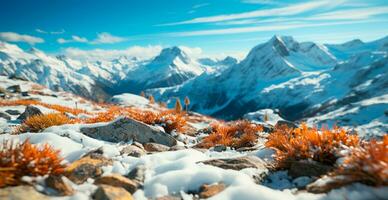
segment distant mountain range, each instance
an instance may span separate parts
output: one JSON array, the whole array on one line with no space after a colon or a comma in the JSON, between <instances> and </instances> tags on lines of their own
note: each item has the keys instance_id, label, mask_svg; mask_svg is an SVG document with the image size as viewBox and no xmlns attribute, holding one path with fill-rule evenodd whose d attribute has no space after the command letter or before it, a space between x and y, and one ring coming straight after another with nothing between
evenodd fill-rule
<instances>
[{"instance_id":1,"label":"distant mountain range","mask_svg":"<svg viewBox=\"0 0 388 200\"><path fill-rule=\"evenodd\" d=\"M336 123L340 125L356 125L375 128L387 132L388 98L388 37L366 43L357 39L341 44L319 44L312 42L299 42L288 36L274 36L268 41L254 47L242 61L238 62L235 58L227 57L223 60L215 60L208 58L195 59L178 47L164 48L156 58L148 60L140 60L136 58L121 57L111 61L83 62L71 59L65 56L50 56L36 49L26 52L14 45L0 41L0 74L27 79L57 90L64 90L97 100L106 99L115 94L126 93L139 93L143 91L154 96L159 101L164 101L172 105L177 97L183 98L187 95L192 101L189 109L226 119L236 119L247 113L266 108L277 109L286 120L303 120L316 123Z\"/></svg>"}]
</instances>

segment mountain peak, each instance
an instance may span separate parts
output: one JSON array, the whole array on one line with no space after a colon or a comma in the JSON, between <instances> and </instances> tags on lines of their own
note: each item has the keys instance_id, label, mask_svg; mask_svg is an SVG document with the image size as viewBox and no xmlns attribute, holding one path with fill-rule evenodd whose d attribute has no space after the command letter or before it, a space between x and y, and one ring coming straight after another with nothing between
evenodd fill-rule
<instances>
[{"instance_id":1,"label":"mountain peak","mask_svg":"<svg viewBox=\"0 0 388 200\"><path fill-rule=\"evenodd\" d=\"M171 63L176 59L178 58L179 59L183 62L187 64L190 60L186 53L180 48L176 46L174 46L172 47L164 48L161 52L156 58L155 56L154 62L166 62Z\"/></svg>"}]
</instances>

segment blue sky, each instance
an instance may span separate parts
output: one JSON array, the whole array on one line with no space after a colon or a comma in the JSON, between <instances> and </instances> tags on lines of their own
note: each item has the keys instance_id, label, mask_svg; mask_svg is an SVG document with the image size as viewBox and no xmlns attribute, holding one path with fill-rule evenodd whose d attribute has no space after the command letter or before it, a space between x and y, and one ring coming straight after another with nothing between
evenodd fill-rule
<instances>
[{"instance_id":1,"label":"blue sky","mask_svg":"<svg viewBox=\"0 0 388 200\"><path fill-rule=\"evenodd\" d=\"M98 51L112 53L134 51L138 49L149 53L161 47L176 45L191 47L195 53L213 55L242 54L257 44L266 41L275 34L284 35L291 35L301 41L316 41L322 43L336 43L358 38L368 41L388 35L388 4L386 0L370 0L366 1L338 0L292 1L254 0L117 0L9 0L1 0L0 25L0 39L17 44L23 48L36 47L50 53L86 54Z\"/></svg>"}]
</instances>

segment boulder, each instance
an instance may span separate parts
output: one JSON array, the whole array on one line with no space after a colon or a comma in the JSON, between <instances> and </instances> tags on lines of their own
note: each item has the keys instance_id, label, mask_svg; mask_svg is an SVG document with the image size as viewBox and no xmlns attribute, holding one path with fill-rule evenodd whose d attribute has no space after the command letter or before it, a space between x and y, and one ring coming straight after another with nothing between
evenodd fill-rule
<instances>
[{"instance_id":1,"label":"boulder","mask_svg":"<svg viewBox=\"0 0 388 200\"><path fill-rule=\"evenodd\" d=\"M16 119L23 121L24 121L29 117L37 115L42 115L42 113L39 108L32 106L30 106L30 105L26 107L24 112Z\"/></svg>"},{"instance_id":2,"label":"boulder","mask_svg":"<svg viewBox=\"0 0 388 200\"><path fill-rule=\"evenodd\" d=\"M51 199L49 197L38 192L33 188L35 187L24 185L20 185L22 186L8 187L0 189L0 199L2 199L7 200L5 199L14 200L47 200Z\"/></svg>"},{"instance_id":3,"label":"boulder","mask_svg":"<svg viewBox=\"0 0 388 200\"><path fill-rule=\"evenodd\" d=\"M107 124L91 127L85 127L81 128L81 132L86 135L93 138L111 142L127 142L133 140L139 142L143 144L151 142L156 142L168 146L174 146L177 142L172 136L164 132L159 129L154 127L130 118L125 117L121 117Z\"/></svg>"},{"instance_id":4,"label":"boulder","mask_svg":"<svg viewBox=\"0 0 388 200\"><path fill-rule=\"evenodd\" d=\"M93 195L93 199L96 200L133 200L133 199L132 195L123 188L111 186L109 185L99 185L99 186Z\"/></svg>"},{"instance_id":5,"label":"boulder","mask_svg":"<svg viewBox=\"0 0 388 200\"><path fill-rule=\"evenodd\" d=\"M75 183L77 184L81 184L85 182L88 178L95 178L101 176L103 172L101 168L102 166L111 165L113 164L112 160L103 157L93 156L86 156L72 163L66 168L65 172L65 176Z\"/></svg>"},{"instance_id":6,"label":"boulder","mask_svg":"<svg viewBox=\"0 0 388 200\"><path fill-rule=\"evenodd\" d=\"M144 149L149 152L162 152L170 150L168 146L156 143L148 143L144 144Z\"/></svg>"},{"instance_id":7,"label":"boulder","mask_svg":"<svg viewBox=\"0 0 388 200\"><path fill-rule=\"evenodd\" d=\"M200 161L205 164L214 166L225 169L240 170L246 168L248 168L267 169L266 164L264 161L257 157L253 156L245 156L241 157L226 159L215 159L204 161Z\"/></svg>"},{"instance_id":8,"label":"boulder","mask_svg":"<svg viewBox=\"0 0 388 200\"><path fill-rule=\"evenodd\" d=\"M181 200L184 199L179 196L175 196L167 195L169 196L157 197L156 200Z\"/></svg>"},{"instance_id":9,"label":"boulder","mask_svg":"<svg viewBox=\"0 0 388 200\"><path fill-rule=\"evenodd\" d=\"M0 118L2 118L6 120L11 120L11 116L9 115L5 112L0 111Z\"/></svg>"},{"instance_id":10,"label":"boulder","mask_svg":"<svg viewBox=\"0 0 388 200\"><path fill-rule=\"evenodd\" d=\"M202 200L203 199L209 198L221 192L226 188L225 184L221 183L217 184L209 185L208 184L202 185L200 189L199 196Z\"/></svg>"},{"instance_id":11,"label":"boulder","mask_svg":"<svg viewBox=\"0 0 388 200\"><path fill-rule=\"evenodd\" d=\"M6 88L7 90L8 91L12 93L20 93L21 92L21 88L20 85L14 85L10 86Z\"/></svg>"},{"instance_id":12,"label":"boulder","mask_svg":"<svg viewBox=\"0 0 388 200\"><path fill-rule=\"evenodd\" d=\"M305 160L300 160L302 161L291 161L290 166L290 168L288 172L289 176L295 178L303 176L316 177L318 177L327 173L332 170L334 170L332 166L325 165L318 162Z\"/></svg>"},{"instance_id":13,"label":"boulder","mask_svg":"<svg viewBox=\"0 0 388 200\"><path fill-rule=\"evenodd\" d=\"M120 151L121 155L125 155L135 157L140 157L147 154L145 150L135 145L129 145L125 147Z\"/></svg>"},{"instance_id":14,"label":"boulder","mask_svg":"<svg viewBox=\"0 0 388 200\"><path fill-rule=\"evenodd\" d=\"M6 110L5 112L11 115L20 115L21 114L20 111L16 110L13 110L9 109L11 110Z\"/></svg>"},{"instance_id":15,"label":"boulder","mask_svg":"<svg viewBox=\"0 0 388 200\"><path fill-rule=\"evenodd\" d=\"M56 194L60 196L68 196L73 194L74 192L73 188L62 179L65 178L61 175L49 175L45 180L45 185L50 188L55 190Z\"/></svg>"},{"instance_id":16,"label":"boulder","mask_svg":"<svg viewBox=\"0 0 388 200\"><path fill-rule=\"evenodd\" d=\"M139 186L139 184L138 183L123 176L119 174L110 174L112 175L103 176L96 179L95 180L94 184L98 185L102 184L117 187L123 188L132 194L136 191Z\"/></svg>"}]
</instances>

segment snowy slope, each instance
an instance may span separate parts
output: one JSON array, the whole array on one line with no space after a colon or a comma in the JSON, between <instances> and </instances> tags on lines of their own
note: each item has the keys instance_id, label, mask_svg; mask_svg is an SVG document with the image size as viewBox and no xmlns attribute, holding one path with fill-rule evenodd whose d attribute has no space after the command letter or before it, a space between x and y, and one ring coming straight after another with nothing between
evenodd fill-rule
<instances>
[{"instance_id":1,"label":"snowy slope","mask_svg":"<svg viewBox=\"0 0 388 200\"><path fill-rule=\"evenodd\" d=\"M55 90L61 90L70 91L77 94L91 98L97 99L100 98L104 98L105 94L99 87L97 82L90 77L76 72L65 63L55 57L50 56L39 50L33 48L28 52L24 51L15 45L9 44L4 42L0 42L0 74L4 75L13 76L32 81L43 85Z\"/></svg>"},{"instance_id":2,"label":"snowy slope","mask_svg":"<svg viewBox=\"0 0 388 200\"><path fill-rule=\"evenodd\" d=\"M122 92L128 92L139 93L140 91L152 88L168 87L178 85L188 80L201 74L206 69L197 62L189 57L181 48L177 47L170 47L162 50L161 53L148 63L146 63L127 73L126 78L119 86L119 90Z\"/></svg>"}]
</instances>

